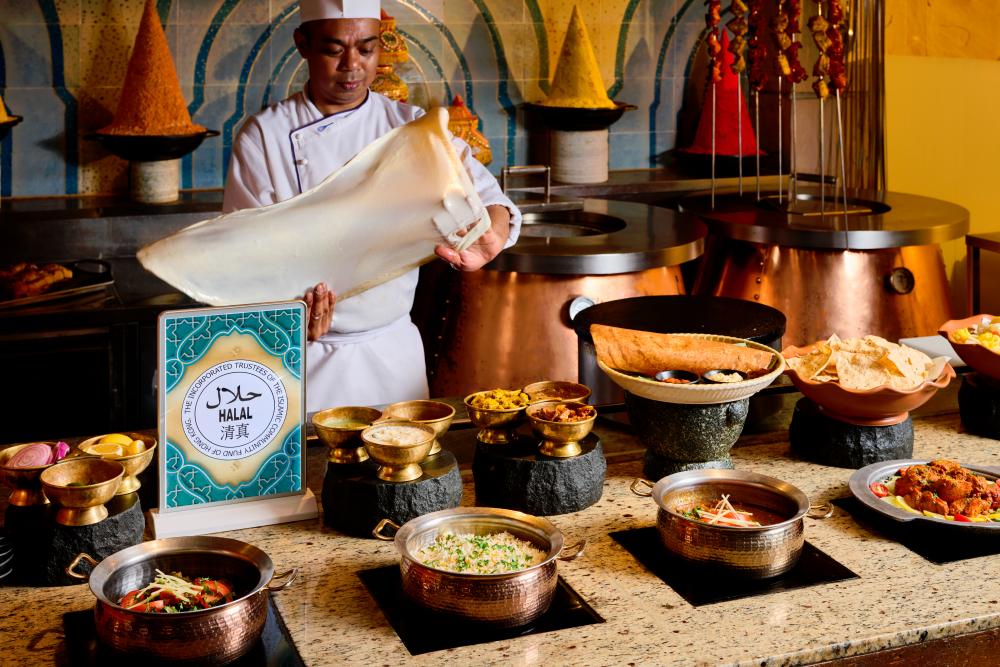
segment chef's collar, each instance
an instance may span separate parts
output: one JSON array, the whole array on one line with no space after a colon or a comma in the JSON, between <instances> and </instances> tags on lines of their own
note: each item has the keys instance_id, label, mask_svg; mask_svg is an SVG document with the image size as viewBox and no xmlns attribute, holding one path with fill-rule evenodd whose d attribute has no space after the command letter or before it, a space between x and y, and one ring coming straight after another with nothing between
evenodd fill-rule
<instances>
[{"instance_id":1,"label":"chef's collar","mask_svg":"<svg viewBox=\"0 0 1000 667\"><path fill-rule=\"evenodd\" d=\"M308 80L302 90L302 95L308 110L310 117L313 118L313 122L326 118L331 118L338 116L345 115L363 108L370 102L371 94L370 89L366 91L366 98L356 107L326 115L317 107L311 99L308 90Z\"/></svg>"}]
</instances>

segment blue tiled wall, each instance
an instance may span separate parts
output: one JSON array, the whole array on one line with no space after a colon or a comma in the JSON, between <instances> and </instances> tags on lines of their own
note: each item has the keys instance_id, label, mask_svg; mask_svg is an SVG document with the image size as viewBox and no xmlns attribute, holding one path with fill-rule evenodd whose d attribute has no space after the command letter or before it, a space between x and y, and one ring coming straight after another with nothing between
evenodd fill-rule
<instances>
[{"instance_id":1,"label":"blue tiled wall","mask_svg":"<svg viewBox=\"0 0 1000 667\"><path fill-rule=\"evenodd\" d=\"M111 118L143 4L142 0L0 0L0 92L12 113L26 117L0 145L0 196L37 196L121 191L125 186L125 164L82 136L106 124ZM448 102L453 94L461 94L479 118L495 154L491 169L527 162L527 139L517 105L538 99L546 88L573 0L383 0L383 8L397 19L400 32L407 41L412 61L400 69L411 88L411 101L426 106ZM182 186L188 188L221 188L232 138L247 116L297 90L305 79L305 68L292 47L292 30L299 24L297 3L292 0L156 0L193 120L222 133L182 161ZM606 83L613 98L639 106L611 128L611 168L654 167L657 155L674 146L677 111L686 67L703 25L702 3L691 0L611 0L605 3L579 2L605 65Z\"/></svg>"}]
</instances>

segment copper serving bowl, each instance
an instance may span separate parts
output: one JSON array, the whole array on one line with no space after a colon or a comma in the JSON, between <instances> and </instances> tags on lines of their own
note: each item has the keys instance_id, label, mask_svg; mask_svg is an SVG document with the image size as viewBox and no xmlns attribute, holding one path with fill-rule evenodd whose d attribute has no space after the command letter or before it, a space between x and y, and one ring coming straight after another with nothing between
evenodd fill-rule
<instances>
[{"instance_id":1,"label":"copper serving bowl","mask_svg":"<svg viewBox=\"0 0 1000 667\"><path fill-rule=\"evenodd\" d=\"M549 456L559 458L566 458L579 455L582 450L580 443L591 431L597 416L597 410L579 401L551 400L531 404L525 411L535 434L542 439L539 449L540 453ZM588 407L593 414L585 420L566 422L560 422L543 419L540 415L540 411L547 407L554 407L560 405L565 405L571 408Z\"/></svg>"},{"instance_id":2,"label":"copper serving bowl","mask_svg":"<svg viewBox=\"0 0 1000 667\"><path fill-rule=\"evenodd\" d=\"M974 370L994 380L1000 380L1000 355L976 343L959 343L951 340L950 334L956 330L977 325L985 318L990 318L1000 322L1000 317L981 314L959 320L951 320L941 325L938 333L947 339L960 358Z\"/></svg>"},{"instance_id":3,"label":"copper serving bowl","mask_svg":"<svg viewBox=\"0 0 1000 667\"><path fill-rule=\"evenodd\" d=\"M40 478L45 495L58 507L55 517L57 523L69 526L83 526L98 523L109 515L104 505L114 497L125 472L124 466L116 461L92 456L61 460L41 473Z\"/></svg>"},{"instance_id":4,"label":"copper serving bowl","mask_svg":"<svg viewBox=\"0 0 1000 667\"><path fill-rule=\"evenodd\" d=\"M381 412L375 408L356 406L344 406L324 410L313 414L312 423L317 436L329 449L328 461L335 464L352 464L362 462L370 458L361 439L361 432L371 424L382 416ZM330 424L343 424L343 426L334 426Z\"/></svg>"},{"instance_id":5,"label":"copper serving bowl","mask_svg":"<svg viewBox=\"0 0 1000 667\"><path fill-rule=\"evenodd\" d=\"M423 473L420 463L426 459L435 440L435 430L427 425L401 420L386 420L376 422L361 432L361 437L371 457L380 465L376 473L378 478L392 482L405 482L418 479ZM376 438L379 430L393 425L402 426L422 432L423 438L412 443L395 445L387 443Z\"/></svg>"},{"instance_id":6,"label":"copper serving bowl","mask_svg":"<svg viewBox=\"0 0 1000 667\"><path fill-rule=\"evenodd\" d=\"M590 388L583 384L569 381L541 381L526 385L522 390L529 395L531 403L553 400L586 402L591 394Z\"/></svg>"},{"instance_id":7,"label":"copper serving bowl","mask_svg":"<svg viewBox=\"0 0 1000 667\"><path fill-rule=\"evenodd\" d=\"M0 480L10 487L12 491L8 501L10 505L21 506L43 505L49 502L43 492L40 477L42 472L53 465L54 463L41 466L27 467L9 467L7 463L13 455L23 448L33 443L25 443L0 450ZM48 445L53 446L57 444L53 442L43 442Z\"/></svg>"},{"instance_id":8,"label":"copper serving bowl","mask_svg":"<svg viewBox=\"0 0 1000 667\"><path fill-rule=\"evenodd\" d=\"M435 430L435 437L429 455L435 455L441 451L439 439L448 431L456 413L455 409L446 403L432 400L410 400L389 405L383 412L383 418L411 421L429 426Z\"/></svg>"},{"instance_id":9,"label":"copper serving bowl","mask_svg":"<svg viewBox=\"0 0 1000 667\"><path fill-rule=\"evenodd\" d=\"M895 389L885 385L865 390L848 389L833 381L820 382L801 377L790 367L786 367L785 371L797 389L805 396L815 402L822 412L838 420L856 425L883 426L897 424L905 421L911 411L923 405L940 389L945 388L956 375L951 365L946 363L937 378L926 380L920 385L910 390ZM785 360L807 354L815 347L815 343L801 348L790 345L781 352Z\"/></svg>"},{"instance_id":10,"label":"copper serving bowl","mask_svg":"<svg viewBox=\"0 0 1000 667\"><path fill-rule=\"evenodd\" d=\"M260 637L267 615L267 592L280 590L291 584L297 572L296 568L276 575L271 559L265 552L247 543L220 537L184 537L149 541L120 551L98 563L87 554L79 554L66 569L67 574L77 579L88 580L87 575L76 572L79 563L86 562L93 566L88 585L96 598L95 621L97 636L102 643L133 658L155 659L175 664L221 665L233 661L248 652ZM156 568L166 572L182 572L188 576L200 576L223 579L234 585L234 601L219 606L195 611L166 614L124 609L116 603L127 593L143 587L153 580ZM286 579L280 584L273 584L274 579Z\"/></svg>"},{"instance_id":11,"label":"copper serving bowl","mask_svg":"<svg viewBox=\"0 0 1000 667\"><path fill-rule=\"evenodd\" d=\"M804 517L826 518L832 515L832 505L811 507L805 494L794 486L776 478L741 470L704 469L687 471L667 476L654 484L637 478L629 488L637 495L653 498L659 508L657 514L657 528L665 548L678 557L717 573L748 579L764 579L781 575L793 568L800 557L804 539ZM734 502L760 508L784 518L780 522L758 527L734 527L709 524L683 515L682 511L703 503L713 505L722 494L729 494ZM640 491L642 484L652 488L648 491Z\"/></svg>"},{"instance_id":12,"label":"copper serving bowl","mask_svg":"<svg viewBox=\"0 0 1000 667\"><path fill-rule=\"evenodd\" d=\"M125 469L125 473L115 495L124 495L138 491L141 486L138 477L152 462L157 444L156 439L151 436L135 433L123 433L134 440L140 440L146 445L144 450L136 454L114 457L102 457L121 463ZM83 456L95 456L85 452L83 448L89 445L96 444L104 435L90 438L80 443L76 448Z\"/></svg>"},{"instance_id":13,"label":"copper serving bowl","mask_svg":"<svg viewBox=\"0 0 1000 667\"><path fill-rule=\"evenodd\" d=\"M562 533L546 519L511 510L491 508L464 507L433 512L408 521L401 528L388 519L382 520L373 531L374 537L386 541L394 541L401 558L400 567L404 593L415 602L433 611L466 621L484 622L496 627L517 627L531 623L547 611L553 599L557 582L557 560L572 561L583 553L585 541L564 549ZM547 554L544 561L529 568L506 574L486 575L451 572L425 566L414 555L444 532L490 535L504 531L530 542ZM398 529L394 538L383 533L387 527Z\"/></svg>"},{"instance_id":14,"label":"copper serving bowl","mask_svg":"<svg viewBox=\"0 0 1000 667\"><path fill-rule=\"evenodd\" d=\"M476 396L487 392L481 391L466 396L464 401L470 421L480 429L476 439L486 444L495 444L499 445L512 443L517 439L514 430L523 419L526 406L504 409L491 409L475 407L471 404L471 400Z\"/></svg>"}]
</instances>

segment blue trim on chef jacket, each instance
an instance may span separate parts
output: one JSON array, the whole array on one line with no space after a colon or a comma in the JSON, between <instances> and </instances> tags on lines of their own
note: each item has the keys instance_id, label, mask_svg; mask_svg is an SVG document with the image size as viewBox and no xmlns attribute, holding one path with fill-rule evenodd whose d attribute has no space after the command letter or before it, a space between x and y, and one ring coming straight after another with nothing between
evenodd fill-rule
<instances>
[{"instance_id":1,"label":"blue trim on chef jacket","mask_svg":"<svg viewBox=\"0 0 1000 667\"><path fill-rule=\"evenodd\" d=\"M296 145L293 138L294 134L335 117L351 112L360 110L370 102L370 90L366 90L366 96L363 102L355 108L341 111L325 116L320 119L294 129L289 132L289 141L291 148L297 180L298 189L300 194L303 192L299 171L298 158L296 154ZM308 100L308 96L304 89L301 94ZM321 132L327 128L323 127L317 131Z\"/></svg>"}]
</instances>

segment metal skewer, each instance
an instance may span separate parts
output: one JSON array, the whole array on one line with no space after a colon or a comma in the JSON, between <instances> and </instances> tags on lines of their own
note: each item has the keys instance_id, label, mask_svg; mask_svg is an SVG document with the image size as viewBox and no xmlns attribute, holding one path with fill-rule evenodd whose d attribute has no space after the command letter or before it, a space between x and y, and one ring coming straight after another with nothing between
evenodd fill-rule
<instances>
[{"instance_id":1,"label":"metal skewer","mask_svg":"<svg viewBox=\"0 0 1000 667\"><path fill-rule=\"evenodd\" d=\"M742 157L743 148L742 135L742 89L740 76L737 72L737 104L736 111L738 119L738 156L737 154L738 163L739 196L743 195L743 168Z\"/></svg>"},{"instance_id":2,"label":"metal skewer","mask_svg":"<svg viewBox=\"0 0 1000 667\"><path fill-rule=\"evenodd\" d=\"M819 145L820 179L820 188L821 216L825 214L825 141L824 102L824 98L819 97Z\"/></svg>"},{"instance_id":3,"label":"metal skewer","mask_svg":"<svg viewBox=\"0 0 1000 667\"><path fill-rule=\"evenodd\" d=\"M840 88L835 90L836 100L836 109L838 132L838 146L843 210L844 214L845 248L849 249L849 222L847 196L846 165L843 126L842 120Z\"/></svg>"},{"instance_id":4,"label":"metal skewer","mask_svg":"<svg viewBox=\"0 0 1000 667\"><path fill-rule=\"evenodd\" d=\"M760 180L761 176L760 169L759 131L760 126L759 121L759 91L754 91L755 123L755 128L754 132L755 140L756 181L756 200L760 201Z\"/></svg>"},{"instance_id":5,"label":"metal skewer","mask_svg":"<svg viewBox=\"0 0 1000 667\"><path fill-rule=\"evenodd\" d=\"M711 189L710 206L714 211L715 205L716 181L716 84L713 80L712 85L712 129L711 152Z\"/></svg>"},{"instance_id":6,"label":"metal skewer","mask_svg":"<svg viewBox=\"0 0 1000 667\"><path fill-rule=\"evenodd\" d=\"M789 190L788 197L790 205L794 205L797 201L797 157L796 153L797 139L797 108L795 84L792 82L790 92L791 106L790 129L790 167Z\"/></svg>"},{"instance_id":7,"label":"metal skewer","mask_svg":"<svg viewBox=\"0 0 1000 667\"><path fill-rule=\"evenodd\" d=\"M782 146L783 138L784 121L782 111L782 97L783 79L779 74L778 79L778 95L777 99L778 107L778 168L779 176L778 199L778 204L782 203L784 188L780 183L780 179L783 173L783 150Z\"/></svg>"}]
</instances>

